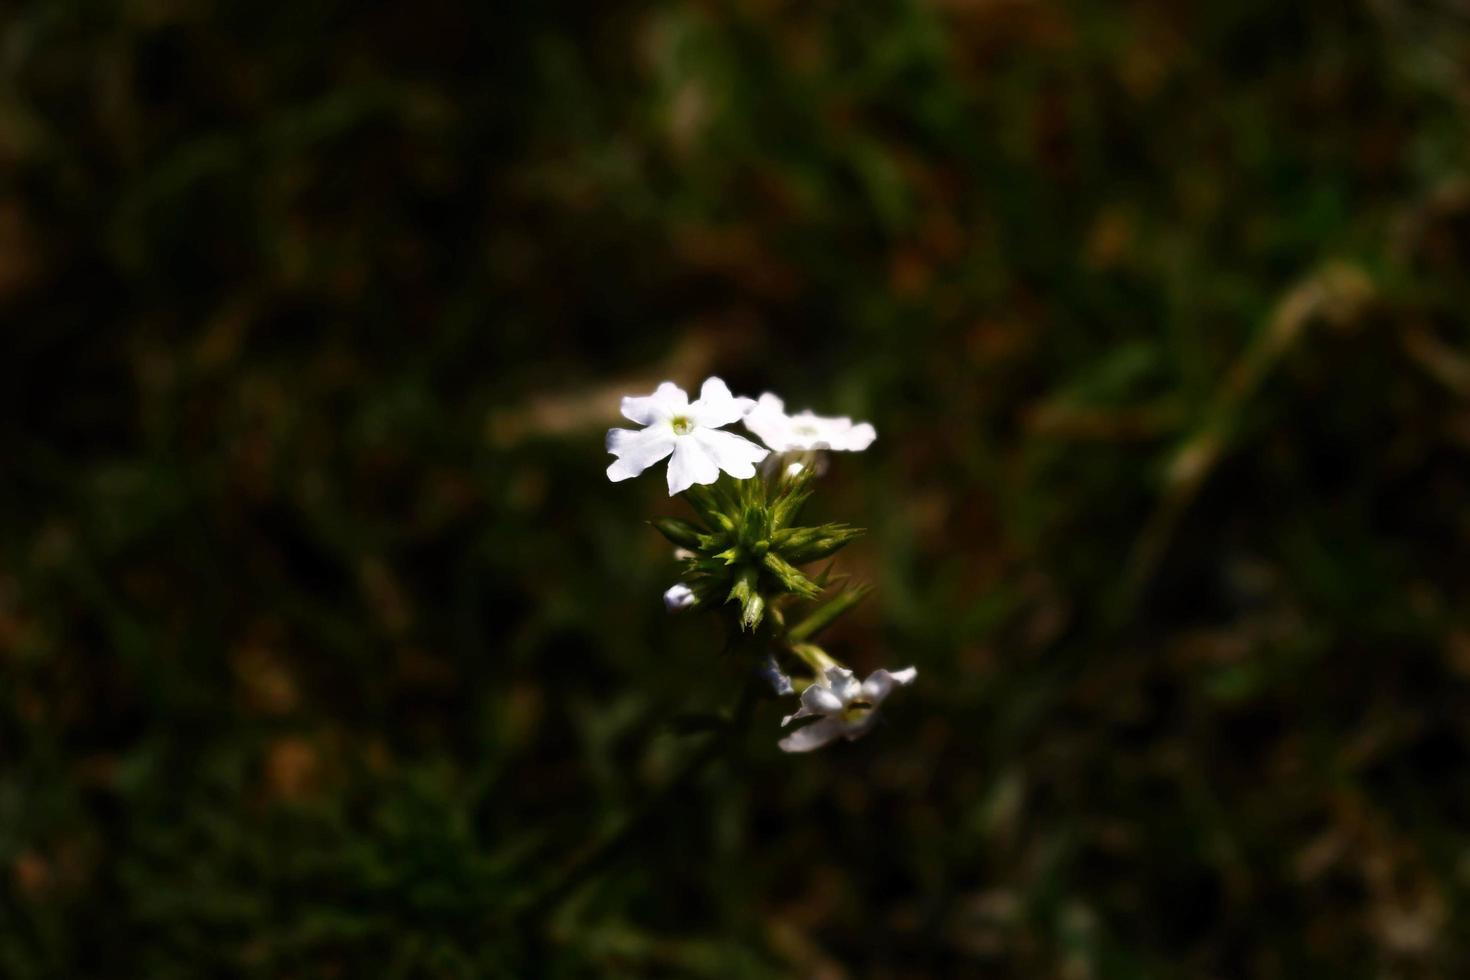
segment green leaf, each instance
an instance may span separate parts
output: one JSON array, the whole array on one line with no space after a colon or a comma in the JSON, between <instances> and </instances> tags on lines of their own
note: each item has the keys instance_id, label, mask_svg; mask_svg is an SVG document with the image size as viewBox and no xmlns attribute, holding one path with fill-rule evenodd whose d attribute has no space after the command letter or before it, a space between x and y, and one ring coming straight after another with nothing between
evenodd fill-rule
<instances>
[{"instance_id":1,"label":"green leaf","mask_svg":"<svg viewBox=\"0 0 1470 980\"><path fill-rule=\"evenodd\" d=\"M863 585L841 593L828 602L816 609L787 632L786 637L792 643L803 642L810 639L826 628L859 603L870 590L869 586Z\"/></svg>"}]
</instances>

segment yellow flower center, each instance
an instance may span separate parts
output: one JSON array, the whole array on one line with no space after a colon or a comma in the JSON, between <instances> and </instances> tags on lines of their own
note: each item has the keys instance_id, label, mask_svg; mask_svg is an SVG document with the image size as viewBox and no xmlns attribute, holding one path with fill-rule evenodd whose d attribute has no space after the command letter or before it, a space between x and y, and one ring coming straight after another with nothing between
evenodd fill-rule
<instances>
[{"instance_id":1,"label":"yellow flower center","mask_svg":"<svg viewBox=\"0 0 1470 980\"><path fill-rule=\"evenodd\" d=\"M693 420L685 416L677 416L672 419L672 427L675 434L681 436L686 435L693 431L695 426Z\"/></svg>"}]
</instances>

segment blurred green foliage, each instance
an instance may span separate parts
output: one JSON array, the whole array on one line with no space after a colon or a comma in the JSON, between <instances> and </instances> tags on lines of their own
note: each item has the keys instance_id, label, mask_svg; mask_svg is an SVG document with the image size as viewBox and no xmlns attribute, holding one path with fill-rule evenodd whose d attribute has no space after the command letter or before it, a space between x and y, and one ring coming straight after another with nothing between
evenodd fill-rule
<instances>
[{"instance_id":1,"label":"blurred green foliage","mask_svg":"<svg viewBox=\"0 0 1470 980\"><path fill-rule=\"evenodd\" d=\"M0 976L1413 977L1470 976L1470 322L1470 18L1451 0L1207 4L942 0L520 4L34 0L0 9L0 808ZM684 514L653 478L611 486L601 442L620 395L705 376L877 424L874 449L833 466L813 518L870 526L843 568L878 588L830 646L858 667L918 665L869 738L803 758L776 752L780 704L759 703L749 733L687 783L670 783L706 743L674 719L726 709L743 675L711 622L665 617L658 596L677 572L647 517ZM576 878L568 870L629 819L637 831Z\"/></svg>"}]
</instances>

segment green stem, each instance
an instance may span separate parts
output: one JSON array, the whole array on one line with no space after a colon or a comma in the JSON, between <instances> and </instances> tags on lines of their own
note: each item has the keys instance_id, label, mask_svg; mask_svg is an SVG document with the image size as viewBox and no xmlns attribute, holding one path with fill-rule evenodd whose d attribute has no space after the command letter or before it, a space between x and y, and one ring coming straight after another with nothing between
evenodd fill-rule
<instances>
[{"instance_id":1,"label":"green stem","mask_svg":"<svg viewBox=\"0 0 1470 980\"><path fill-rule=\"evenodd\" d=\"M789 648L793 654L799 658L809 666L817 678L821 678L829 667L841 667L840 663L815 644L805 643L792 643Z\"/></svg>"},{"instance_id":2,"label":"green stem","mask_svg":"<svg viewBox=\"0 0 1470 980\"><path fill-rule=\"evenodd\" d=\"M644 800L643 804L620 826L582 853L558 880L527 902L519 915L526 921L543 920L590 878L611 865L642 833L652 827L666 811L665 803L683 791L708 764L722 755L724 750L738 745L740 735L744 733L754 709L759 679L751 675L742 688L728 725L712 735L701 749L689 758L671 780Z\"/></svg>"}]
</instances>

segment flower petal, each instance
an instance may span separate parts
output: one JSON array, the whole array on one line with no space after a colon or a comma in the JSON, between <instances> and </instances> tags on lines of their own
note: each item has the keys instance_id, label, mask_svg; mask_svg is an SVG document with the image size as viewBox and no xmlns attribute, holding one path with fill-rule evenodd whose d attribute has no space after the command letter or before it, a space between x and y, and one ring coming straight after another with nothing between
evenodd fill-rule
<instances>
[{"instance_id":1,"label":"flower petal","mask_svg":"<svg viewBox=\"0 0 1470 980\"><path fill-rule=\"evenodd\" d=\"M785 752L792 753L808 752L822 747L837 738L845 734L846 727L840 718L828 717L799 729L778 742L778 747Z\"/></svg>"},{"instance_id":2,"label":"flower petal","mask_svg":"<svg viewBox=\"0 0 1470 980\"><path fill-rule=\"evenodd\" d=\"M766 413L779 414L785 414L784 400L771 392L763 392L756 401L756 409Z\"/></svg>"},{"instance_id":3,"label":"flower petal","mask_svg":"<svg viewBox=\"0 0 1470 980\"><path fill-rule=\"evenodd\" d=\"M687 436L676 439L667 474L667 482L670 496L674 496L695 484L707 484L715 482L719 475L719 467L707 449L696 440Z\"/></svg>"},{"instance_id":4,"label":"flower petal","mask_svg":"<svg viewBox=\"0 0 1470 980\"><path fill-rule=\"evenodd\" d=\"M749 399L738 399L733 396L724 381L717 377L711 377L705 381L701 389L700 398L689 406L690 413L699 425L712 428L730 424L743 418L753 405Z\"/></svg>"},{"instance_id":5,"label":"flower petal","mask_svg":"<svg viewBox=\"0 0 1470 980\"><path fill-rule=\"evenodd\" d=\"M812 684L805 689L801 696L802 706L813 714L833 714L841 711L845 703L838 695L828 688L820 684Z\"/></svg>"},{"instance_id":6,"label":"flower petal","mask_svg":"<svg viewBox=\"0 0 1470 980\"><path fill-rule=\"evenodd\" d=\"M861 690L861 686L850 669L835 666L826 668L826 685L840 702L844 706L858 696Z\"/></svg>"},{"instance_id":7,"label":"flower petal","mask_svg":"<svg viewBox=\"0 0 1470 980\"><path fill-rule=\"evenodd\" d=\"M875 441L877 437L875 428L869 423L864 422L853 426L847 436L846 444L843 448L847 451L862 451L866 449Z\"/></svg>"},{"instance_id":8,"label":"flower petal","mask_svg":"<svg viewBox=\"0 0 1470 980\"><path fill-rule=\"evenodd\" d=\"M784 716L781 723L782 728L788 726L792 721L815 716L817 713L810 710L803 704L792 714Z\"/></svg>"},{"instance_id":9,"label":"flower petal","mask_svg":"<svg viewBox=\"0 0 1470 980\"><path fill-rule=\"evenodd\" d=\"M786 726L793 720L820 715L832 715L841 712L846 703L822 683L812 683L801 693L801 705L796 712L783 718L782 727Z\"/></svg>"},{"instance_id":10,"label":"flower petal","mask_svg":"<svg viewBox=\"0 0 1470 980\"><path fill-rule=\"evenodd\" d=\"M688 396L683 390L672 382L662 382L652 395L644 396L629 396L622 398L621 411L624 416L632 421L647 425L668 420L688 407Z\"/></svg>"},{"instance_id":11,"label":"flower petal","mask_svg":"<svg viewBox=\"0 0 1470 980\"><path fill-rule=\"evenodd\" d=\"M605 444L607 451L619 458L607 468L608 478L615 483L636 476L671 453L675 448L676 437L665 427L654 427L641 430L613 429L608 431Z\"/></svg>"},{"instance_id":12,"label":"flower petal","mask_svg":"<svg viewBox=\"0 0 1470 980\"><path fill-rule=\"evenodd\" d=\"M749 479L755 476L755 464L766 458L770 451L732 432L717 429L699 428L693 435L715 461L718 467L738 479Z\"/></svg>"},{"instance_id":13,"label":"flower petal","mask_svg":"<svg viewBox=\"0 0 1470 980\"><path fill-rule=\"evenodd\" d=\"M773 449L780 451L785 448L789 420L784 412L784 401L769 391L762 394L741 420L745 427Z\"/></svg>"},{"instance_id":14,"label":"flower petal","mask_svg":"<svg viewBox=\"0 0 1470 980\"><path fill-rule=\"evenodd\" d=\"M918 674L916 668L911 667L892 672L882 669L874 670L863 683L861 688L863 695L876 706L884 700L895 686L905 686L913 682Z\"/></svg>"},{"instance_id":15,"label":"flower petal","mask_svg":"<svg viewBox=\"0 0 1470 980\"><path fill-rule=\"evenodd\" d=\"M774 450L781 452L818 450L859 451L866 449L876 438L876 431L870 423L853 423L851 418L842 416L832 417L819 416L808 410L793 414L786 414L782 400L770 393L764 393L744 420L746 427Z\"/></svg>"}]
</instances>

